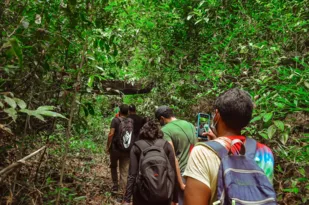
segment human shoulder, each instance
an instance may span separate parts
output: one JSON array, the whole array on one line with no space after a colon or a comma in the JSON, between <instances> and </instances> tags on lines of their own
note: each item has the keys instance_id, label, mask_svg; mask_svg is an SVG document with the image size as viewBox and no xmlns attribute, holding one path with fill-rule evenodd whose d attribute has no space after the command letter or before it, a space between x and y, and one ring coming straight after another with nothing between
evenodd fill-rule
<instances>
[{"instance_id":1,"label":"human shoulder","mask_svg":"<svg viewBox=\"0 0 309 205\"><path fill-rule=\"evenodd\" d=\"M209 157L213 157L218 158L218 157L214 150L210 148L207 144L203 142L200 142L196 144L192 150L191 155L190 153L190 157L202 157L200 158Z\"/></svg>"},{"instance_id":2,"label":"human shoulder","mask_svg":"<svg viewBox=\"0 0 309 205\"><path fill-rule=\"evenodd\" d=\"M172 123L167 123L169 124L164 125L161 129L163 133L169 133L171 131L171 127L174 126L170 124Z\"/></svg>"},{"instance_id":3,"label":"human shoulder","mask_svg":"<svg viewBox=\"0 0 309 205\"><path fill-rule=\"evenodd\" d=\"M209 147L202 145L204 144L198 143L193 149L190 155L185 172L184 173L185 176L193 178L203 183L207 186L212 189L213 187L213 182L215 181L218 171L220 163L220 159L219 158L214 151L212 151Z\"/></svg>"},{"instance_id":4,"label":"human shoulder","mask_svg":"<svg viewBox=\"0 0 309 205\"><path fill-rule=\"evenodd\" d=\"M256 147L257 151L263 150L269 153L272 153L271 149L266 145L259 142L257 142L257 149Z\"/></svg>"},{"instance_id":5,"label":"human shoulder","mask_svg":"<svg viewBox=\"0 0 309 205\"><path fill-rule=\"evenodd\" d=\"M257 145L255 157L255 161L259 164L272 164L272 167L274 164L274 157L272 152L270 148L264 144L257 142ZM264 168L262 167L261 167L262 169Z\"/></svg>"},{"instance_id":6,"label":"human shoulder","mask_svg":"<svg viewBox=\"0 0 309 205\"><path fill-rule=\"evenodd\" d=\"M164 139L163 139L165 142L164 147L166 150L173 151L173 148L169 142L168 144L168 141Z\"/></svg>"},{"instance_id":7,"label":"human shoulder","mask_svg":"<svg viewBox=\"0 0 309 205\"><path fill-rule=\"evenodd\" d=\"M119 117L114 117L112 120L111 124L111 128L117 128L120 123L120 121Z\"/></svg>"},{"instance_id":8,"label":"human shoulder","mask_svg":"<svg viewBox=\"0 0 309 205\"><path fill-rule=\"evenodd\" d=\"M162 127L162 131L165 132L172 132L176 126L177 128L181 127L182 123L185 122L185 121L177 119L175 120L174 120L166 124L166 125Z\"/></svg>"},{"instance_id":9,"label":"human shoulder","mask_svg":"<svg viewBox=\"0 0 309 205\"><path fill-rule=\"evenodd\" d=\"M135 114L131 114L127 116L129 117L128 118L135 120L137 117L137 115Z\"/></svg>"},{"instance_id":10,"label":"human shoulder","mask_svg":"<svg viewBox=\"0 0 309 205\"><path fill-rule=\"evenodd\" d=\"M112 119L112 123L115 122L116 122L120 121L119 117L115 117Z\"/></svg>"}]
</instances>

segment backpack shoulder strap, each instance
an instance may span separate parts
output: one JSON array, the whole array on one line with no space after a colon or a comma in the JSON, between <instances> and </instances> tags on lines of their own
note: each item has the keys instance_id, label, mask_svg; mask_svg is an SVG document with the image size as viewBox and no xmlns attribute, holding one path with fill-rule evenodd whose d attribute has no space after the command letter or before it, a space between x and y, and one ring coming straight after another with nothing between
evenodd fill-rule
<instances>
[{"instance_id":1,"label":"backpack shoulder strap","mask_svg":"<svg viewBox=\"0 0 309 205\"><path fill-rule=\"evenodd\" d=\"M124 120L123 119L122 117L117 117L117 119L118 119L120 123Z\"/></svg>"},{"instance_id":2,"label":"backpack shoulder strap","mask_svg":"<svg viewBox=\"0 0 309 205\"><path fill-rule=\"evenodd\" d=\"M151 146L151 145L144 140L139 140L135 142L135 144L141 151L142 153L144 149L145 150L147 148Z\"/></svg>"},{"instance_id":3,"label":"backpack shoulder strap","mask_svg":"<svg viewBox=\"0 0 309 205\"><path fill-rule=\"evenodd\" d=\"M247 137L246 140L245 144L246 150L246 157L247 155L250 159L254 159L255 157L256 150L257 144L257 143L254 139Z\"/></svg>"},{"instance_id":4,"label":"backpack shoulder strap","mask_svg":"<svg viewBox=\"0 0 309 205\"><path fill-rule=\"evenodd\" d=\"M221 159L227 155L228 155L228 150L222 145L218 142L214 140L215 141L210 141L197 143L197 145L201 145L211 149L211 150L215 152L220 159Z\"/></svg>"},{"instance_id":5,"label":"backpack shoulder strap","mask_svg":"<svg viewBox=\"0 0 309 205\"><path fill-rule=\"evenodd\" d=\"M163 139L157 139L154 144L155 146L163 148L167 141Z\"/></svg>"}]
</instances>

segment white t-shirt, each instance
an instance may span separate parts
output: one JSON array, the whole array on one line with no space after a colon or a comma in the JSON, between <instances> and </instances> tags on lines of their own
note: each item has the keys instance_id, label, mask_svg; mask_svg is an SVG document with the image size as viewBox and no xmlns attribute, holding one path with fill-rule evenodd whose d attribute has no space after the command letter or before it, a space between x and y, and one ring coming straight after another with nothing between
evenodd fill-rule
<instances>
[{"instance_id":1,"label":"white t-shirt","mask_svg":"<svg viewBox=\"0 0 309 205\"><path fill-rule=\"evenodd\" d=\"M203 183L211 189L211 201L210 199L211 205L215 200L216 202L216 191L217 185L218 171L220 163L220 159L219 158L214 151L211 150L204 146L201 145L197 145L199 146L194 147L190 155L185 172L184 171L184 176L193 178Z\"/></svg>"}]
</instances>

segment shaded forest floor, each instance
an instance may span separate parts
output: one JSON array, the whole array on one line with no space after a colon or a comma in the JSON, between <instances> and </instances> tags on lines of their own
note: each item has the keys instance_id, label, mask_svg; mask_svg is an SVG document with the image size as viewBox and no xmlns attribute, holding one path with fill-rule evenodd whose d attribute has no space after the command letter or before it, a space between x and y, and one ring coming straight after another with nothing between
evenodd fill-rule
<instances>
[{"instance_id":1,"label":"shaded forest floor","mask_svg":"<svg viewBox=\"0 0 309 205\"><path fill-rule=\"evenodd\" d=\"M81 149L82 154L78 153L74 153L74 155L69 155L66 161L65 175L63 181L63 187L61 190L61 200L60 204L89 205L120 205L121 198L123 193L119 191L118 193L111 193L112 182L110 177L109 160L108 156L102 153L91 153ZM1 198L0 203L8 205L31 204L43 205L55 204L56 196L59 190L58 184L60 176L59 175L59 170L55 169L56 165L61 163L61 159L52 153L57 149L50 147L44 157L45 158L38 173L38 179L35 183L36 168L38 164L37 157L27 161L27 164L23 166L20 170L13 173L8 177L0 187Z\"/></svg>"},{"instance_id":2,"label":"shaded forest floor","mask_svg":"<svg viewBox=\"0 0 309 205\"><path fill-rule=\"evenodd\" d=\"M121 199L123 193L120 191L117 193L111 193L112 181L111 181L109 165L109 159L106 155L102 154L95 154L88 157L69 157L67 161L67 176L69 176L66 180L64 186L76 191L77 197L75 197L81 199L80 203L77 201L73 204L101 205L120 205Z\"/></svg>"},{"instance_id":3,"label":"shaded forest floor","mask_svg":"<svg viewBox=\"0 0 309 205\"><path fill-rule=\"evenodd\" d=\"M84 199L78 204L100 205L103 204L117 204L117 195L113 195L110 193L112 182L110 176L110 171L108 165L108 158L107 158L100 154L96 154L90 157L75 157L69 158L67 162L68 166L67 168L69 173L66 174L73 177L65 185L66 187L70 187L78 192L77 194ZM81 169L81 171L76 172L77 169Z\"/></svg>"}]
</instances>

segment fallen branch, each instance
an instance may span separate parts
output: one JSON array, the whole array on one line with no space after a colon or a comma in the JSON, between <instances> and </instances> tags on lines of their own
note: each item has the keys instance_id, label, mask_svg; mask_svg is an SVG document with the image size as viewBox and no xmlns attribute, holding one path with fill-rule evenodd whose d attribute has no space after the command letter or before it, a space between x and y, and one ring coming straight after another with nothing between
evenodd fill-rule
<instances>
[{"instance_id":1,"label":"fallen branch","mask_svg":"<svg viewBox=\"0 0 309 205\"><path fill-rule=\"evenodd\" d=\"M46 149L46 146L43 146L43 147L36 151L30 154L14 163L5 168L0 171L0 176L4 175L6 176L12 171L16 168L26 163L26 160L36 155L43 150ZM1 181L4 179L2 178L0 181Z\"/></svg>"}]
</instances>

